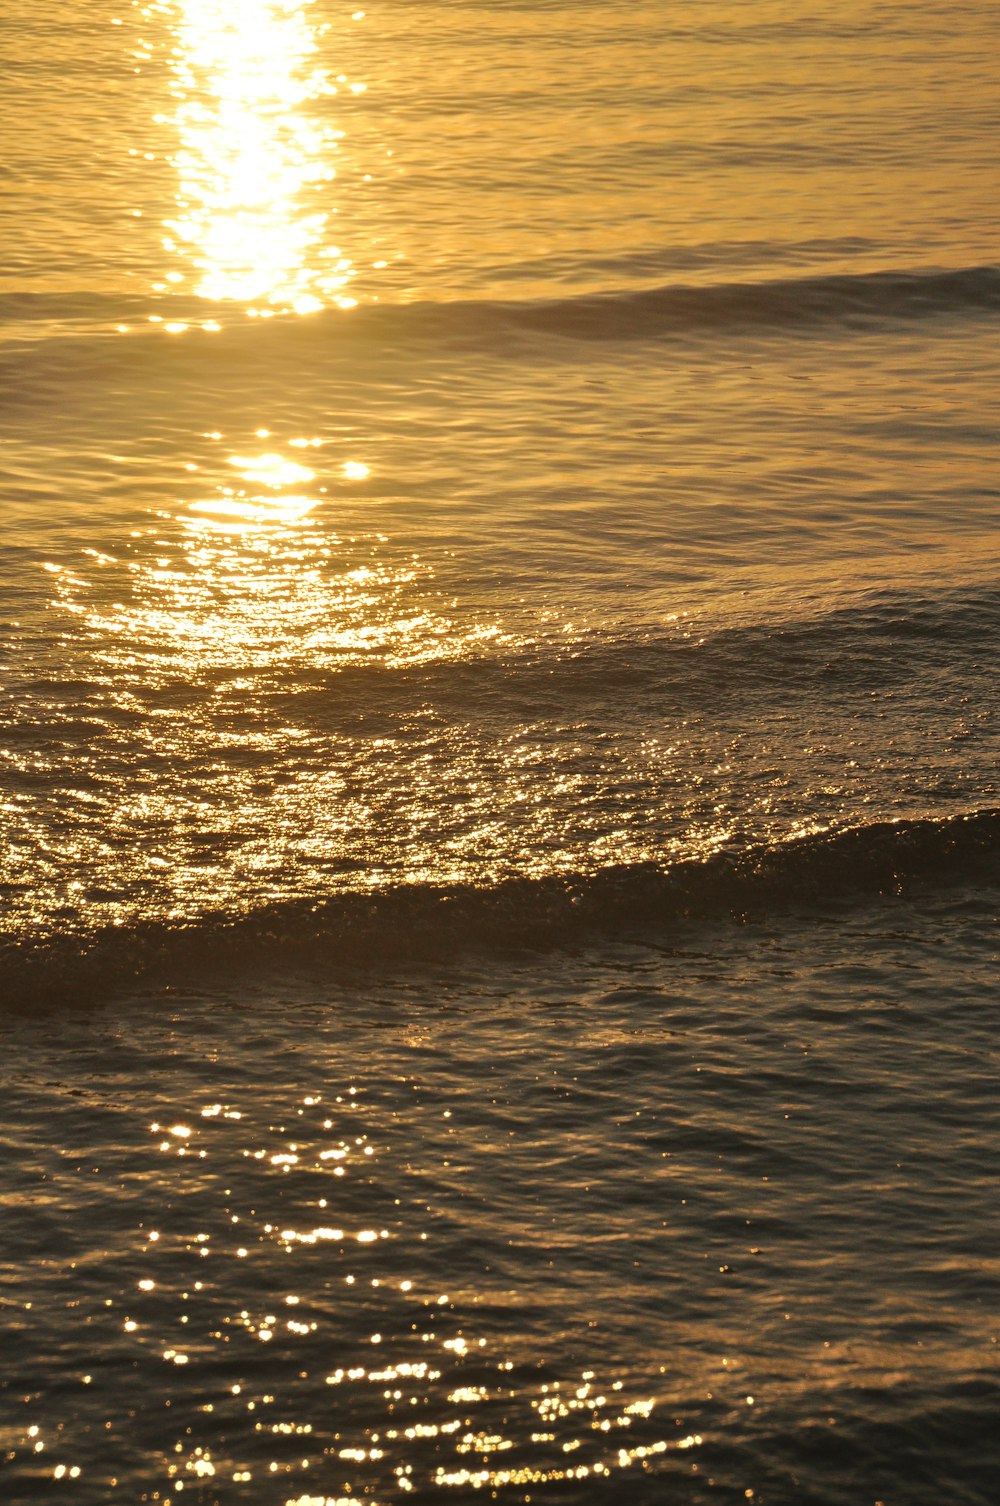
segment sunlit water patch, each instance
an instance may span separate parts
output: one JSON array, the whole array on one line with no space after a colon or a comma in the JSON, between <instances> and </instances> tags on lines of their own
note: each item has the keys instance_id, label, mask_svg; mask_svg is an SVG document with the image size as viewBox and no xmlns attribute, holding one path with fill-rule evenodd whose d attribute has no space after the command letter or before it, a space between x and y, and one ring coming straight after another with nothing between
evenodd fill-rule
<instances>
[{"instance_id":1,"label":"sunlit water patch","mask_svg":"<svg viewBox=\"0 0 1000 1506\"><path fill-rule=\"evenodd\" d=\"M329 24L314 25L312 4L253 0L236 8L226 3L163 4L146 13L162 27L166 22L171 39L173 114L160 122L176 129L177 215L166 226L171 267L157 291L190 289L204 299L241 302L249 312L312 312L330 303L350 305L346 289L352 277L351 264L332 239L333 206L316 192L336 178L336 143L343 133L318 112L317 103L337 94L337 87L318 58L318 36Z\"/></svg>"}]
</instances>

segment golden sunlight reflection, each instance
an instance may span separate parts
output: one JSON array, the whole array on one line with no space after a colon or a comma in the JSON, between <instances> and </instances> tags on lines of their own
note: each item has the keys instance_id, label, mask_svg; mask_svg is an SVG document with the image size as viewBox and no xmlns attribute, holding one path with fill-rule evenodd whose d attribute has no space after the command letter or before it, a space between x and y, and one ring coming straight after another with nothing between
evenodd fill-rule
<instances>
[{"instance_id":1,"label":"golden sunlight reflection","mask_svg":"<svg viewBox=\"0 0 1000 1506\"><path fill-rule=\"evenodd\" d=\"M460 627L444 610L431 566L413 554L397 555L386 537L366 527L358 531L358 483L370 476L369 466L356 459L326 461L321 440L303 435L284 440L259 427L248 441L223 454L221 431L205 431L207 446L185 465L193 492L126 542L117 557L100 556L98 573L88 578L53 567L60 602L115 648L121 667L167 665L196 679L220 670L250 675L295 664L321 670L374 659L387 667L461 656L500 635L495 627L467 623ZM346 536L331 526L348 519Z\"/></svg>"},{"instance_id":2,"label":"golden sunlight reflection","mask_svg":"<svg viewBox=\"0 0 1000 1506\"><path fill-rule=\"evenodd\" d=\"M169 1402L180 1402L192 1373L199 1388L198 1425L181 1422L174 1446L156 1459L156 1486L167 1496L206 1481L281 1481L285 1506L327 1506L364 1495L383 1500L415 1492L425 1496L594 1480L611 1489L619 1475L645 1473L666 1455L697 1460L704 1438L635 1377L561 1365L517 1342L516 1358L472 1291L442 1282L435 1234L418 1211L385 1191L399 1186L399 1151L366 1090L328 1079L328 1088L258 1110L254 1103L190 1102L183 1121L147 1123L155 1176L215 1190L196 1223L165 1208L156 1228L141 1227L135 1249L137 1278L121 1304L122 1345L140 1373L154 1373ZM381 1203L391 1227L371 1217Z\"/></svg>"},{"instance_id":3,"label":"golden sunlight reflection","mask_svg":"<svg viewBox=\"0 0 1000 1506\"><path fill-rule=\"evenodd\" d=\"M230 456L229 464L237 468L245 479L276 487L315 480L315 472L274 452L269 452L256 456Z\"/></svg>"},{"instance_id":4,"label":"golden sunlight reflection","mask_svg":"<svg viewBox=\"0 0 1000 1506\"><path fill-rule=\"evenodd\" d=\"M320 102L339 92L317 60L318 36L329 27L311 24L309 0L177 0L148 8L166 15L173 38L171 92L177 104L172 116L156 118L175 127L179 142L173 161L178 174L177 215L166 223L165 249L188 265L169 272L157 290L191 291L206 299L242 301L251 313L310 312L331 304L346 307L355 303L345 291L354 273L350 261L330 239L331 209L321 191L336 175L332 161L341 132L324 120Z\"/></svg>"}]
</instances>

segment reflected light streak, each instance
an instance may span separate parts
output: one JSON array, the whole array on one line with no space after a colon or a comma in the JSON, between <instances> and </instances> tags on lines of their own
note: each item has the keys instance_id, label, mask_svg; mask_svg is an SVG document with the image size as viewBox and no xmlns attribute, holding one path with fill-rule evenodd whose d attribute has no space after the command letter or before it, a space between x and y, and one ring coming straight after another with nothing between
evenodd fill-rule
<instances>
[{"instance_id":1,"label":"reflected light streak","mask_svg":"<svg viewBox=\"0 0 1000 1506\"><path fill-rule=\"evenodd\" d=\"M190 511L209 515L219 531L241 532L245 525L290 524L301 520L318 505L316 499L303 496L294 496L270 498L258 497L248 500L241 497L221 497L199 500L190 504Z\"/></svg>"},{"instance_id":2,"label":"reflected light streak","mask_svg":"<svg viewBox=\"0 0 1000 1506\"><path fill-rule=\"evenodd\" d=\"M245 479L277 488L299 482L307 482L315 478L315 472L274 452L270 452L257 456L231 456L228 463L237 468Z\"/></svg>"},{"instance_id":3,"label":"reflected light streak","mask_svg":"<svg viewBox=\"0 0 1000 1506\"><path fill-rule=\"evenodd\" d=\"M388 667L462 656L498 638L497 628L478 625L462 629L441 613L430 567L411 555L393 560L381 558L381 542L374 534L345 541L313 514L332 500L327 486L316 486L317 473L301 460L302 449L319 450L322 441L311 439L296 443L295 459L277 448L245 447L207 463L204 455L184 466L192 474L214 469L218 481L185 502L153 541L122 548L122 559L105 558L105 569L93 580L53 568L61 604L107 642L119 676L142 664L156 677L165 664L195 683L207 672L227 671L248 676L247 683L295 665L329 669L373 660ZM369 468L357 460L338 465L343 484L369 477ZM276 445L269 429L258 428L254 436ZM204 438L222 437L213 429Z\"/></svg>"},{"instance_id":4,"label":"reflected light streak","mask_svg":"<svg viewBox=\"0 0 1000 1506\"><path fill-rule=\"evenodd\" d=\"M473 1300L443 1294L417 1209L394 1214L393 1228L361 1227L373 1198L399 1174L393 1139L374 1141L356 1116L373 1114L372 1128L381 1124L381 1098L368 1102L353 1084L324 1103L319 1093L243 1105L176 1103L184 1122L148 1125L151 1136L207 1143L222 1197L204 1207L204 1228L193 1228L188 1208L149 1239L143 1258L157 1262L158 1281L144 1275L130 1295L123 1354L154 1371L174 1407L189 1406L194 1386L203 1418L218 1412L220 1425L188 1426L156 1460L159 1489L169 1502L202 1480L282 1480L285 1506L348 1506L363 1478L365 1499L389 1501L413 1491L427 1500L456 1490L498 1493L526 1487L597 1480L602 1496L628 1498L626 1473L661 1471L668 1457L697 1474L703 1437L653 1395L632 1393L628 1379L590 1369L558 1376L549 1357L522 1344L517 1361L473 1325ZM348 1180L332 1195L347 1218L335 1225L300 1221L305 1208L328 1210L327 1198L315 1198L316 1178L331 1156L349 1163ZM159 1141L157 1154L169 1153L170 1179L189 1188L204 1174L170 1141ZM214 1280L194 1279L210 1260ZM331 1368L331 1343L342 1361ZM261 1347L272 1363L262 1372Z\"/></svg>"},{"instance_id":5,"label":"reflected light streak","mask_svg":"<svg viewBox=\"0 0 1000 1506\"><path fill-rule=\"evenodd\" d=\"M308 21L309 0L181 0L173 6L172 93L177 102L172 120L180 139L174 162L179 177L177 218L167 221L166 249L194 264L194 274L169 273L166 280L176 288L189 278L192 291L205 298L267 305L267 311L308 313L332 303L345 308L356 302L343 291L354 274L350 262L328 239L328 214L316 206L317 192L336 176L331 162L339 132L318 119L315 102L338 92L316 60L318 30Z\"/></svg>"}]
</instances>

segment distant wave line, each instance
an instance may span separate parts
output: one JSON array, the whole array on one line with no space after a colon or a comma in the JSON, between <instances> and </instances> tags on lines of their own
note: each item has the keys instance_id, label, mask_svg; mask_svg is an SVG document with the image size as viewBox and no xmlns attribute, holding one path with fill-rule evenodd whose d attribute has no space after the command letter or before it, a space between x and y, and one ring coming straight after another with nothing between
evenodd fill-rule
<instances>
[{"instance_id":1,"label":"distant wave line","mask_svg":"<svg viewBox=\"0 0 1000 1506\"><path fill-rule=\"evenodd\" d=\"M107 339L115 322L136 320L130 333L162 337L162 325L189 323L195 335L199 321L217 320L225 326L201 350L201 360L249 337L255 341L327 342L335 329L339 342L417 340L495 349L496 335L518 338L548 336L582 340L642 340L691 336L720 330L837 327L852 329L945 316L1000 312L1000 267L982 266L946 271L887 271L697 285L671 284L649 288L629 288L540 300L463 300L362 304L353 309L249 321L231 307L185 298L123 300L102 295L9 294L0 299L0 323L9 341L34 326L63 324L62 335L74 335L73 321L87 325L75 337ZM148 325L151 312L161 323Z\"/></svg>"}]
</instances>

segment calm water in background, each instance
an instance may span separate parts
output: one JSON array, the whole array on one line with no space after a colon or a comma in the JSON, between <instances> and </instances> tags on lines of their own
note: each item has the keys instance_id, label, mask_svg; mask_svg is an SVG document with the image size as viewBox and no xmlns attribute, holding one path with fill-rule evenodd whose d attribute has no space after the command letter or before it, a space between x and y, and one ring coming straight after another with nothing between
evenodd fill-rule
<instances>
[{"instance_id":1,"label":"calm water in background","mask_svg":"<svg viewBox=\"0 0 1000 1506\"><path fill-rule=\"evenodd\" d=\"M4 1164L0 1172L0 1472L6 1501L292 1503L443 1501L931 1503L990 1503L997 1471L996 656L998 647L996 146L998 17L994 5L428 5L389 0L363 15L319 1L63 6L57 24L10 0L4 25L0 727Z\"/></svg>"}]
</instances>

